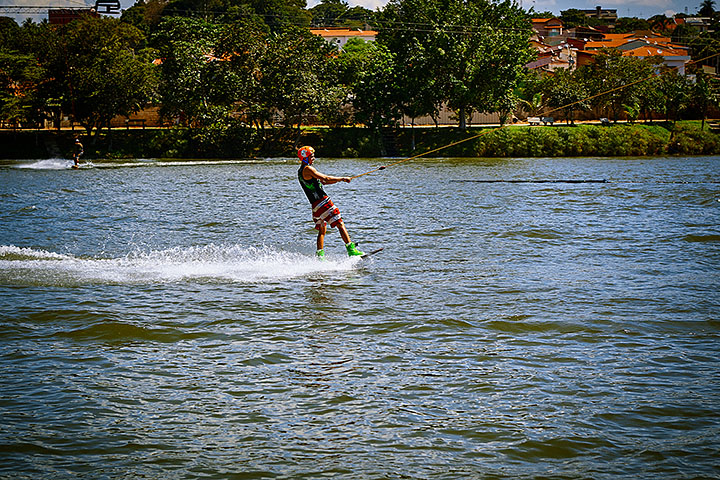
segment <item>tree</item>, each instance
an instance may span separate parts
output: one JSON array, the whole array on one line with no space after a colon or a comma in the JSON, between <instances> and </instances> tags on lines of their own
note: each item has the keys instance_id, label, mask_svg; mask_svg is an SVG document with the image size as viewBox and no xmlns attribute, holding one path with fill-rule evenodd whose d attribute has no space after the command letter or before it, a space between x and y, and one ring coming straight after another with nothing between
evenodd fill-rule
<instances>
[{"instance_id":1,"label":"tree","mask_svg":"<svg viewBox=\"0 0 720 480\"><path fill-rule=\"evenodd\" d=\"M7 17L0 17L0 119L8 122L17 123L28 120L29 108L33 103L29 98L34 92L42 76L41 70L32 54L28 53L22 53L21 28L15 21Z\"/></svg>"},{"instance_id":2,"label":"tree","mask_svg":"<svg viewBox=\"0 0 720 480\"><path fill-rule=\"evenodd\" d=\"M663 14L659 14L651 17L647 20L651 30L659 32L665 32L668 27L668 17Z\"/></svg>"},{"instance_id":3,"label":"tree","mask_svg":"<svg viewBox=\"0 0 720 480\"><path fill-rule=\"evenodd\" d=\"M617 20L613 33L626 33L633 32L639 30L650 30L650 23L646 20L633 17L622 17Z\"/></svg>"},{"instance_id":4,"label":"tree","mask_svg":"<svg viewBox=\"0 0 720 480\"><path fill-rule=\"evenodd\" d=\"M228 23L236 21L251 21L258 25L263 25L274 31L288 25L294 25L309 26L311 15L305 8L305 0L163 0L148 0L145 16L146 20L150 18L152 14L159 15L164 18L173 17L182 17L199 19L209 22L217 22Z\"/></svg>"},{"instance_id":5,"label":"tree","mask_svg":"<svg viewBox=\"0 0 720 480\"><path fill-rule=\"evenodd\" d=\"M320 37L311 34L306 28L286 27L269 33L251 20L229 24L215 24L192 18L172 17L164 19L154 40L163 57L161 90L163 114L183 119L188 125L216 132L228 124L231 116L237 114L261 128L281 124L289 128L298 127L312 117L338 111L349 89L337 81L337 72L330 68L331 61L337 54L337 50Z\"/></svg>"},{"instance_id":6,"label":"tree","mask_svg":"<svg viewBox=\"0 0 720 480\"><path fill-rule=\"evenodd\" d=\"M713 66L716 70L720 65L720 39L716 38L714 34L702 34L690 42L691 51L693 62L698 62L703 65Z\"/></svg>"},{"instance_id":7,"label":"tree","mask_svg":"<svg viewBox=\"0 0 720 480\"><path fill-rule=\"evenodd\" d=\"M306 4L306 0L242 0L242 3L246 3L251 6L255 14L263 18L272 31L279 32L286 27L297 26L302 26L306 27L310 25L311 14L305 8Z\"/></svg>"},{"instance_id":8,"label":"tree","mask_svg":"<svg viewBox=\"0 0 720 480\"><path fill-rule=\"evenodd\" d=\"M595 26L601 23L598 19L589 17L581 10L572 8L561 12L560 20L561 19L565 28L573 28L579 26Z\"/></svg>"},{"instance_id":9,"label":"tree","mask_svg":"<svg viewBox=\"0 0 720 480\"><path fill-rule=\"evenodd\" d=\"M518 102L522 107L527 116L539 116L546 106L547 102L547 98L545 93L547 90L547 84L552 83L552 76L544 72L536 70L528 70L525 74L517 90Z\"/></svg>"},{"instance_id":10,"label":"tree","mask_svg":"<svg viewBox=\"0 0 720 480\"><path fill-rule=\"evenodd\" d=\"M604 49L600 54L596 55L593 63L578 69L578 73L588 87L590 96L596 96L593 100L593 104L600 108L607 108L610 112L609 116L616 122L623 111L623 105L633 105L640 102L640 98L646 86L643 82L652 77L657 65L657 60L645 60L630 56L623 56L621 52L615 49Z\"/></svg>"},{"instance_id":11,"label":"tree","mask_svg":"<svg viewBox=\"0 0 720 480\"><path fill-rule=\"evenodd\" d=\"M21 28L12 18L6 17L0 17L0 50L4 50L17 49L17 41L21 34Z\"/></svg>"},{"instance_id":12,"label":"tree","mask_svg":"<svg viewBox=\"0 0 720 480\"><path fill-rule=\"evenodd\" d=\"M703 1L698 12L700 16L706 17L710 17L712 18L715 12L714 5L715 7L715 0L703 0Z\"/></svg>"},{"instance_id":13,"label":"tree","mask_svg":"<svg viewBox=\"0 0 720 480\"><path fill-rule=\"evenodd\" d=\"M372 43L353 89L353 95L352 103L357 121L373 128L394 124L402 115L399 100L404 97L395 54L386 46L380 43Z\"/></svg>"},{"instance_id":14,"label":"tree","mask_svg":"<svg viewBox=\"0 0 720 480\"><path fill-rule=\"evenodd\" d=\"M533 18L540 18L544 19L549 18L553 18L557 16L552 12L550 11L536 11L534 6L528 11L528 15L532 17Z\"/></svg>"},{"instance_id":15,"label":"tree","mask_svg":"<svg viewBox=\"0 0 720 480\"><path fill-rule=\"evenodd\" d=\"M353 103L353 94L367 64L376 46L374 42L367 42L359 38L351 38L346 43L342 49L338 54L330 58L328 69L332 71L338 85L344 86L346 90L346 96L342 103L344 107ZM343 108L341 110L332 114L326 111L322 115L327 119L328 123L335 124L347 124L350 118L351 112Z\"/></svg>"},{"instance_id":16,"label":"tree","mask_svg":"<svg viewBox=\"0 0 720 480\"><path fill-rule=\"evenodd\" d=\"M633 124L638 119L640 114L642 110L639 102L635 101L632 105L622 104L629 124Z\"/></svg>"},{"instance_id":17,"label":"tree","mask_svg":"<svg viewBox=\"0 0 720 480\"><path fill-rule=\"evenodd\" d=\"M150 33L151 26L150 25L150 20L146 16L149 12L148 6L144 0L137 0L133 6L123 11L120 18L125 23L132 25L140 30L147 37Z\"/></svg>"},{"instance_id":18,"label":"tree","mask_svg":"<svg viewBox=\"0 0 720 480\"><path fill-rule=\"evenodd\" d=\"M538 116L545 107L545 100L542 93L535 93L530 100L523 99L519 99L519 103L527 108L528 116Z\"/></svg>"},{"instance_id":19,"label":"tree","mask_svg":"<svg viewBox=\"0 0 720 480\"><path fill-rule=\"evenodd\" d=\"M349 9L344 16L344 25L350 28L363 28L369 25L375 25L375 12L364 7L360 6L355 6L349 8Z\"/></svg>"},{"instance_id":20,"label":"tree","mask_svg":"<svg viewBox=\"0 0 720 480\"><path fill-rule=\"evenodd\" d=\"M205 21L212 21L227 12L229 6L227 0L172 0L160 3L166 3L162 11L162 16L166 18L178 16L201 19Z\"/></svg>"},{"instance_id":21,"label":"tree","mask_svg":"<svg viewBox=\"0 0 720 480\"><path fill-rule=\"evenodd\" d=\"M340 25L343 17L349 11L349 6L345 0L322 0L320 4L317 5L309 10L312 15L312 25L316 27L336 26Z\"/></svg>"},{"instance_id":22,"label":"tree","mask_svg":"<svg viewBox=\"0 0 720 480\"><path fill-rule=\"evenodd\" d=\"M545 94L548 99L548 104L557 111L562 112L568 124L574 124L575 112L587 109L589 106L587 99L589 95L579 73L564 69L557 69L552 77L552 81L546 84L546 90Z\"/></svg>"},{"instance_id":23,"label":"tree","mask_svg":"<svg viewBox=\"0 0 720 480\"><path fill-rule=\"evenodd\" d=\"M287 127L296 127L299 138L300 126L323 111L338 110L347 93L347 89L336 81L336 75L330 68L330 60L338 51L323 39L310 33L308 29L293 27L288 27L269 36L267 50L261 61L260 98L267 111L277 115L277 122L281 122Z\"/></svg>"},{"instance_id":24,"label":"tree","mask_svg":"<svg viewBox=\"0 0 720 480\"><path fill-rule=\"evenodd\" d=\"M528 43L531 33L531 26L524 13L516 4L509 1L494 3L484 0L390 0L382 14L378 40L392 51L406 81L402 86L409 99L402 104L416 114L432 114L439 104L444 102L457 113L460 127L465 129L467 116L473 111L490 111L498 106L518 82L524 65L533 58Z\"/></svg>"},{"instance_id":25,"label":"tree","mask_svg":"<svg viewBox=\"0 0 720 480\"><path fill-rule=\"evenodd\" d=\"M14 124L27 122L36 123L44 117L44 102L37 96L37 87L45 77L45 71L37 62L33 55L20 53L16 51L4 51L0 50L0 119Z\"/></svg>"},{"instance_id":26,"label":"tree","mask_svg":"<svg viewBox=\"0 0 720 480\"><path fill-rule=\"evenodd\" d=\"M653 113L660 112L664 112L665 99L659 85L660 83L660 79L658 75L656 75L643 82L643 88L638 98L638 103L641 115L644 115L646 122L650 121L651 122L653 118Z\"/></svg>"},{"instance_id":27,"label":"tree","mask_svg":"<svg viewBox=\"0 0 720 480\"><path fill-rule=\"evenodd\" d=\"M262 64L263 57L268 55L268 34L265 28L250 19L246 19L223 26L215 43L214 48L215 56L226 61L221 65L227 70L226 74L227 88L221 102L229 109L231 114L237 114L247 122L260 126L269 119L269 114L262 104L262 91L263 87L261 83L263 77Z\"/></svg>"},{"instance_id":28,"label":"tree","mask_svg":"<svg viewBox=\"0 0 720 480\"><path fill-rule=\"evenodd\" d=\"M720 83L715 77L705 74L701 68L696 72L695 83L690 86L689 106L697 112L702 119L702 128L704 128L708 112L711 107L717 107L720 103Z\"/></svg>"},{"instance_id":29,"label":"tree","mask_svg":"<svg viewBox=\"0 0 720 480\"><path fill-rule=\"evenodd\" d=\"M350 7L345 0L322 0L322 2L309 10L312 15L312 25L316 27L336 27L361 28L373 23L374 17L374 12L366 8L359 6Z\"/></svg>"},{"instance_id":30,"label":"tree","mask_svg":"<svg viewBox=\"0 0 720 480\"><path fill-rule=\"evenodd\" d=\"M675 43L685 45L689 45L693 40L699 36L700 32L696 27L684 23L677 26L674 30L671 37L672 43Z\"/></svg>"},{"instance_id":31,"label":"tree","mask_svg":"<svg viewBox=\"0 0 720 480\"><path fill-rule=\"evenodd\" d=\"M152 51L138 49L144 44L144 37L138 29L113 18L103 17L97 18L87 15L59 30L61 49L55 53L61 58L54 58L52 64L57 70L52 72L64 79L63 109L71 112L90 134L92 130L107 126L112 118L119 115L128 116L138 111L154 98L157 80L153 63L155 56Z\"/></svg>"},{"instance_id":32,"label":"tree","mask_svg":"<svg viewBox=\"0 0 720 480\"><path fill-rule=\"evenodd\" d=\"M4 44L11 57L20 54L26 58L16 58L11 61L23 63L22 72L15 70L14 75L21 73L19 77L15 76L9 85L22 86L20 91L16 88L6 97L8 101L7 108L15 109L14 120L37 124L53 116L58 127L62 111L62 101L67 95L67 84L63 81L67 63L58 64L61 48L56 28L46 23L35 23L28 19L18 30L17 25L9 27L12 32L11 42ZM16 63L9 71L20 65Z\"/></svg>"},{"instance_id":33,"label":"tree","mask_svg":"<svg viewBox=\"0 0 720 480\"><path fill-rule=\"evenodd\" d=\"M107 125L113 117L120 115L128 116L145 106L153 97L156 84L155 70L152 60L157 57L144 48L145 37L137 28L112 18L86 15L68 24L60 26L27 22L23 24L22 33L18 41L25 52L31 52L37 65L42 66L43 78L37 84L32 96L35 100L33 107L41 115L53 114L58 126L61 113L69 114L86 128L88 133Z\"/></svg>"},{"instance_id":34,"label":"tree","mask_svg":"<svg viewBox=\"0 0 720 480\"><path fill-rule=\"evenodd\" d=\"M234 84L229 74L228 59L217 55L216 49L221 37L221 27L198 19L171 17L163 19L153 40L159 50L162 61L162 73L159 91L162 105L161 114L165 117L177 117L184 124L197 127L207 127L227 117L234 100Z\"/></svg>"},{"instance_id":35,"label":"tree","mask_svg":"<svg viewBox=\"0 0 720 480\"><path fill-rule=\"evenodd\" d=\"M665 113L666 119L675 123L683 110L687 107L690 95L689 85L686 78L678 73L677 70L669 68L663 68L659 77L658 88L663 96L662 113Z\"/></svg>"}]
</instances>

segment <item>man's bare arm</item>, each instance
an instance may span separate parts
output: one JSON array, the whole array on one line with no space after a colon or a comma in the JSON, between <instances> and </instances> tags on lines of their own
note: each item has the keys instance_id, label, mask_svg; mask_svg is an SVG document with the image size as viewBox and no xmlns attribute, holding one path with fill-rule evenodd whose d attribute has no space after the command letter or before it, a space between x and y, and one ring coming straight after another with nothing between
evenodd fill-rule
<instances>
[{"instance_id":1,"label":"man's bare arm","mask_svg":"<svg viewBox=\"0 0 720 480\"><path fill-rule=\"evenodd\" d=\"M305 168L303 173L303 177L307 176L318 179L321 183L325 185L332 184L340 182L345 182L349 183L352 179L349 177L337 177L324 174L321 173L311 166Z\"/></svg>"}]
</instances>

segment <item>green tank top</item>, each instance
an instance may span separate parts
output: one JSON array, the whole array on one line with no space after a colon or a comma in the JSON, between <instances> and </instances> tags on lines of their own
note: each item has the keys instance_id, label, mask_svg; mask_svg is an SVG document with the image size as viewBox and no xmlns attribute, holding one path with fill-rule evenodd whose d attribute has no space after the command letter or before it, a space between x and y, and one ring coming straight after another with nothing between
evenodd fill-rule
<instances>
[{"instance_id":1,"label":"green tank top","mask_svg":"<svg viewBox=\"0 0 720 480\"><path fill-rule=\"evenodd\" d=\"M322 185L318 179L314 178L306 181L303 177L303 170L308 165L302 164L298 171L298 179L301 186L311 204L327 196L322 187Z\"/></svg>"}]
</instances>

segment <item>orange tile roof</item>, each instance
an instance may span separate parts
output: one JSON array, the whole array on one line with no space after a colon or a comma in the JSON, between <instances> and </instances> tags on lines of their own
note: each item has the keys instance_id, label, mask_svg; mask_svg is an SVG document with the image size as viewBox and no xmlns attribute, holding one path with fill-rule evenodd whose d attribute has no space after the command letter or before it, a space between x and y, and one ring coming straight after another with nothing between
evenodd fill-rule
<instances>
[{"instance_id":1,"label":"orange tile roof","mask_svg":"<svg viewBox=\"0 0 720 480\"><path fill-rule=\"evenodd\" d=\"M683 47L671 43L671 39L667 37L636 37L632 35L622 34L606 34L604 40L591 41L586 43L585 48L587 50L596 50L602 48L617 48L635 41L645 41L648 48L681 49Z\"/></svg>"},{"instance_id":2,"label":"orange tile roof","mask_svg":"<svg viewBox=\"0 0 720 480\"><path fill-rule=\"evenodd\" d=\"M310 29L310 32L316 35L325 37L330 36L330 37L345 36L377 36L377 31L368 30L360 31L356 29Z\"/></svg>"},{"instance_id":3,"label":"orange tile roof","mask_svg":"<svg viewBox=\"0 0 720 480\"><path fill-rule=\"evenodd\" d=\"M644 45L646 46L641 46L634 49L621 51L623 56L628 56L649 57L659 55L665 57L683 56L689 58L689 54L686 50L680 49L670 48L666 46L654 45ZM597 50L585 50L577 53L593 56L603 53Z\"/></svg>"},{"instance_id":4,"label":"orange tile roof","mask_svg":"<svg viewBox=\"0 0 720 480\"><path fill-rule=\"evenodd\" d=\"M621 39L631 38L634 37L634 33L619 33L621 34L605 33L604 36L606 40L613 41Z\"/></svg>"},{"instance_id":5,"label":"orange tile roof","mask_svg":"<svg viewBox=\"0 0 720 480\"><path fill-rule=\"evenodd\" d=\"M623 44L627 43L626 39L605 39L607 40L589 41L585 44L585 49L594 49L607 48L618 47Z\"/></svg>"},{"instance_id":6,"label":"orange tile roof","mask_svg":"<svg viewBox=\"0 0 720 480\"><path fill-rule=\"evenodd\" d=\"M668 46L654 45L648 45L644 46L641 46L637 48L623 52L623 56L638 56L645 57L658 55L666 57L675 56L688 56L688 52L684 50L669 48Z\"/></svg>"}]
</instances>

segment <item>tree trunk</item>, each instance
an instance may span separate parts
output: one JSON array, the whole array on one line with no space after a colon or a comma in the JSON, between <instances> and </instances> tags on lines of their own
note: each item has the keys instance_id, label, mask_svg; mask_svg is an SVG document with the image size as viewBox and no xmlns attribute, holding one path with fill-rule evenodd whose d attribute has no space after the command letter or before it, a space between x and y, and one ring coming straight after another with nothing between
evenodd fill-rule
<instances>
[{"instance_id":1,"label":"tree trunk","mask_svg":"<svg viewBox=\"0 0 720 480\"><path fill-rule=\"evenodd\" d=\"M411 151L415 151L416 146L415 139L414 119L414 117L411 121L411 133L412 131L411 140Z\"/></svg>"},{"instance_id":2,"label":"tree trunk","mask_svg":"<svg viewBox=\"0 0 720 480\"><path fill-rule=\"evenodd\" d=\"M294 144L295 151L296 150L298 149L300 145L299 145L301 137L302 132L300 123L298 123L297 128L297 132Z\"/></svg>"}]
</instances>

